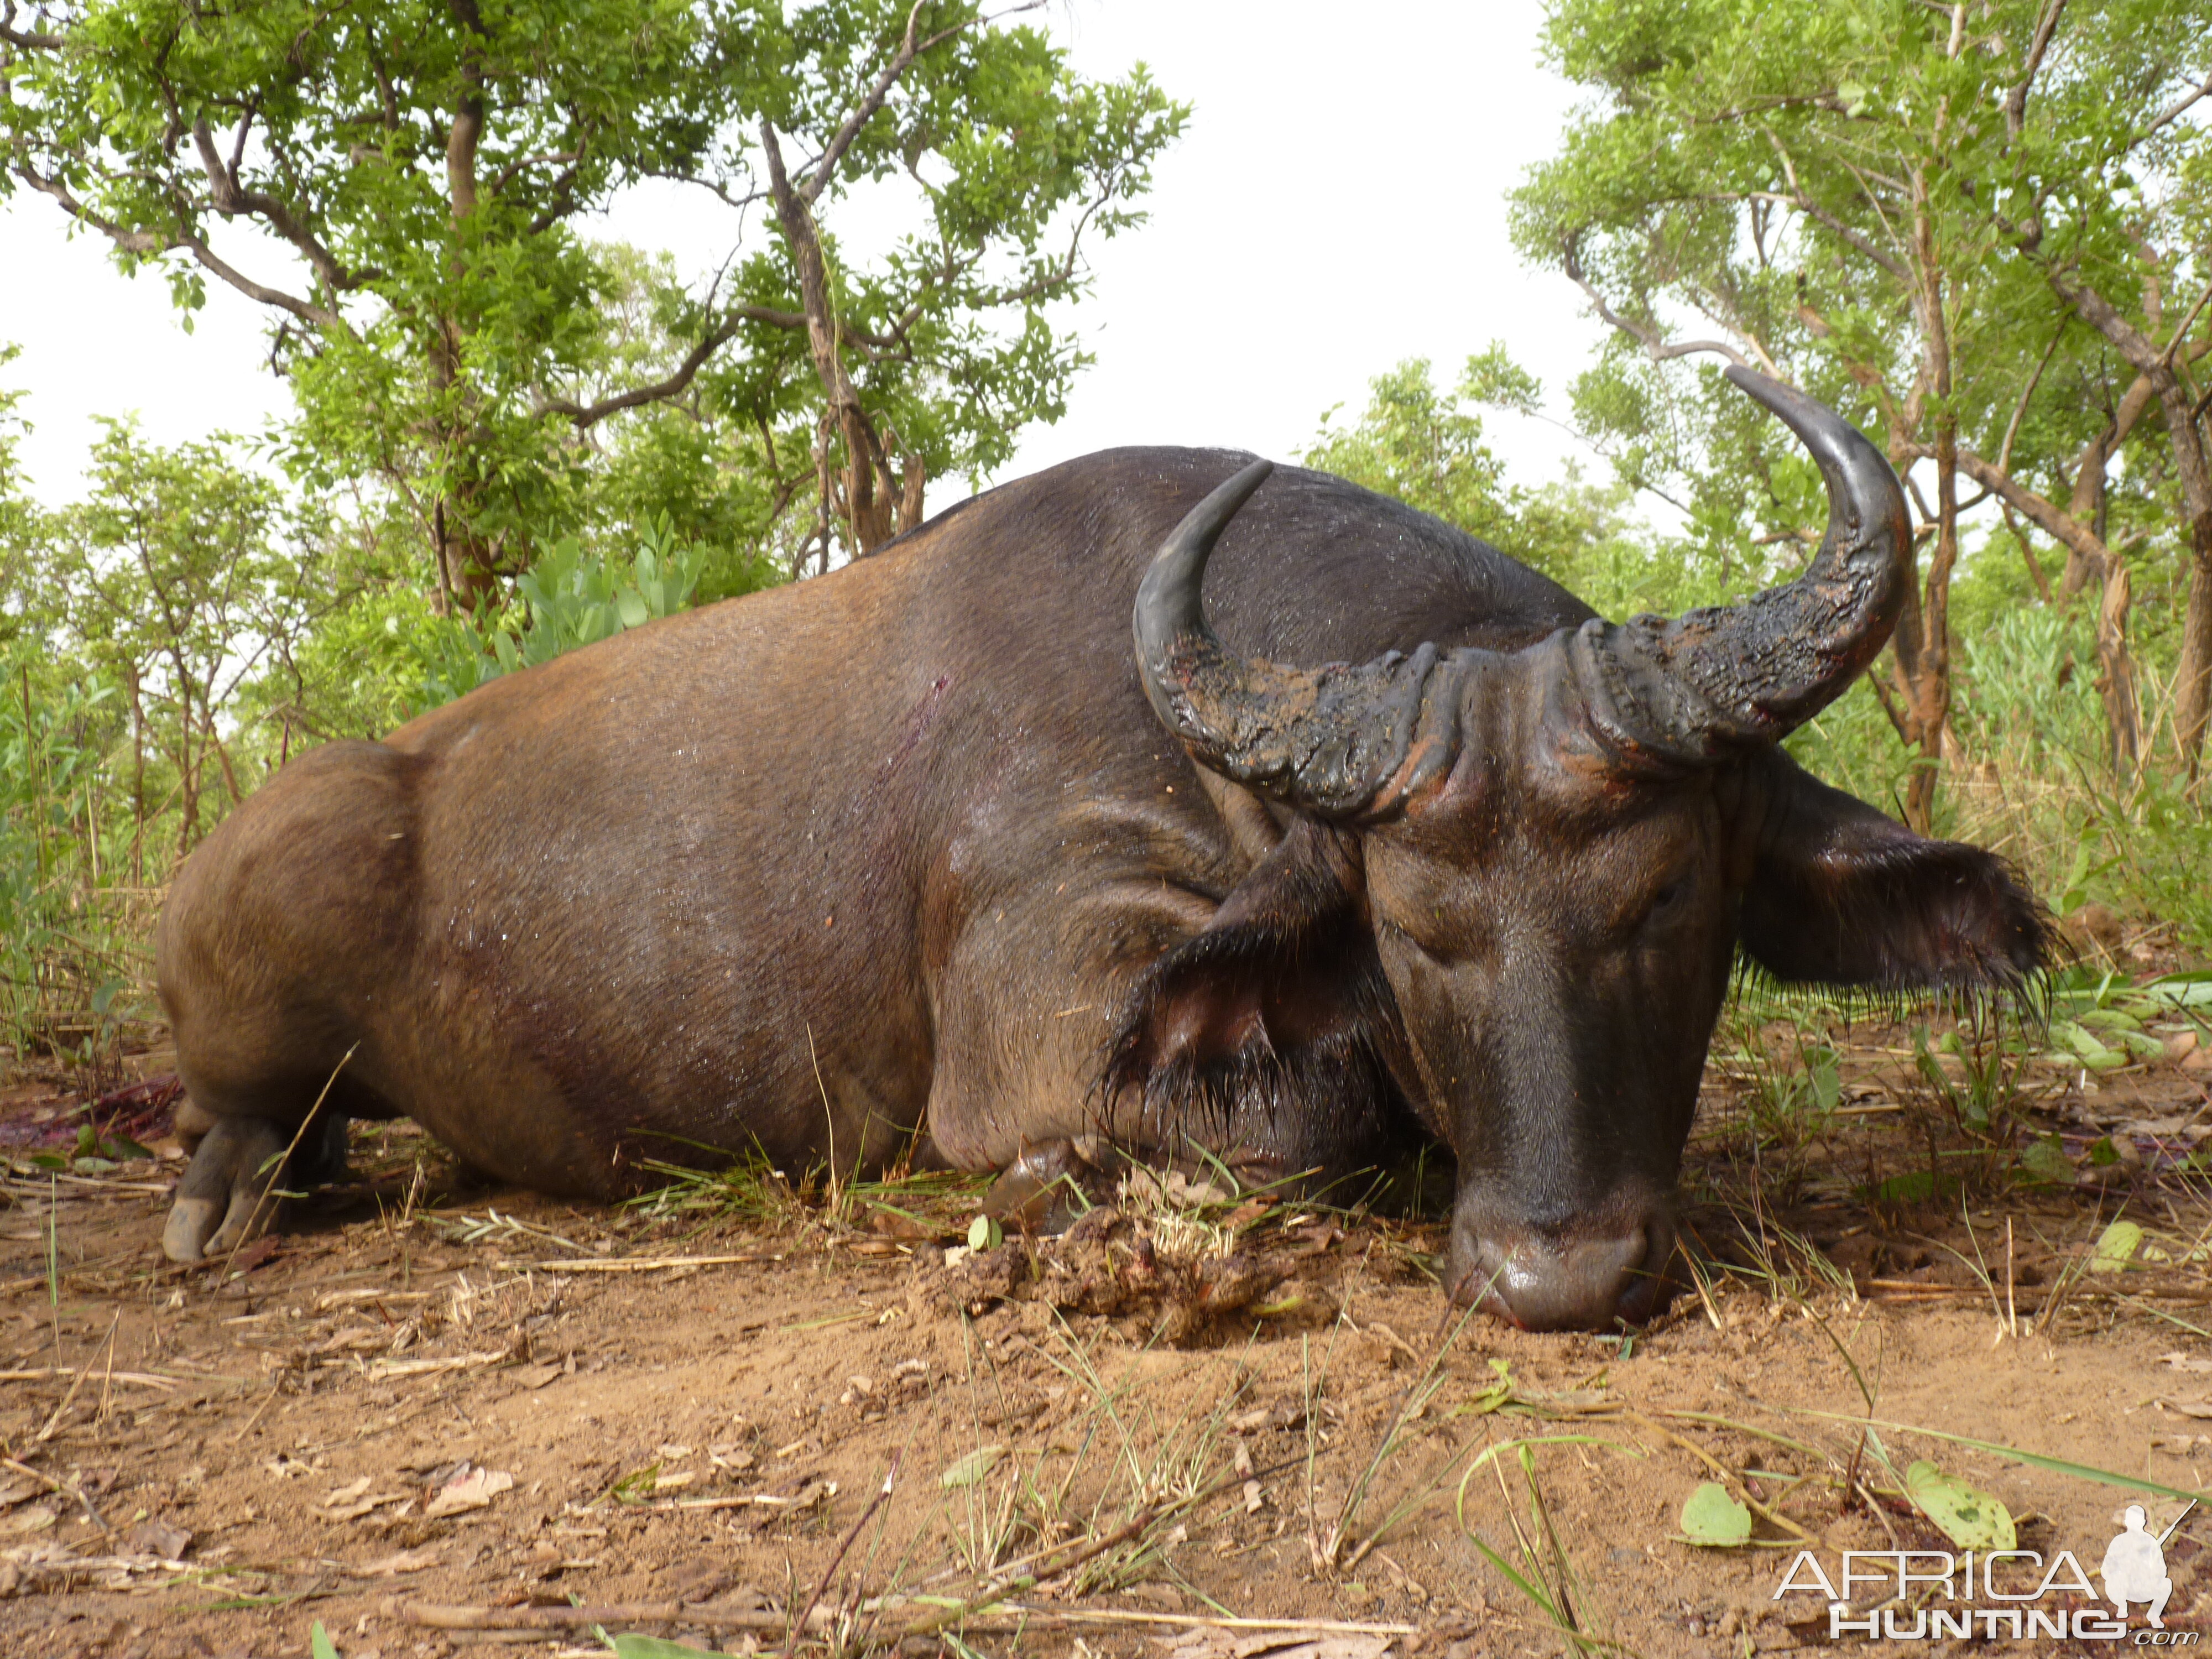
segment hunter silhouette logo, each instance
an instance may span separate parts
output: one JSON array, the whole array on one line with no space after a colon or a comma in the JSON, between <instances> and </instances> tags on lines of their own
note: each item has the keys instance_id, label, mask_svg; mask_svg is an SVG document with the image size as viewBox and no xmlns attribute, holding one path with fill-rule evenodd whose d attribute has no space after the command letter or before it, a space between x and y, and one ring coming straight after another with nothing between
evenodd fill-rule
<instances>
[{"instance_id":1,"label":"hunter silhouette logo","mask_svg":"<svg viewBox=\"0 0 2212 1659\"><path fill-rule=\"evenodd\" d=\"M2105 1588L2101 1603L2088 1571L2071 1551L2062 1549L2047 1559L2040 1551L2014 1547L1958 1553L1941 1550L1845 1551L1833 1576L1814 1550L1798 1551L1772 1595L1778 1601L1792 1594L1814 1593L1828 1602L1828 1638L1838 1643L1850 1636L1899 1643L1965 1638L2128 1643L2138 1648L2197 1647L2203 1637L2195 1630L2168 1630L2163 1616L2175 1589L2166 1566L2165 1548L2197 1504L2192 1498L2162 1533L2151 1533L2145 1508L2131 1504L2119 1516L2122 1528L2106 1549L2099 1570ZM2130 1628L2130 1607L2142 1609L2145 1625Z\"/></svg>"},{"instance_id":2,"label":"hunter silhouette logo","mask_svg":"<svg viewBox=\"0 0 2212 1659\"><path fill-rule=\"evenodd\" d=\"M2166 1571L2162 1548L2195 1504L2193 1499L2165 1532L2154 1537L2147 1531L2147 1513L2141 1505L2129 1504L2123 1514L2124 1530L2110 1543L2100 1566L2107 1599L2114 1604L2120 1620L2127 1620L2130 1602L2146 1603L2148 1625L2161 1631L2166 1627L2162 1615L2173 1587Z\"/></svg>"}]
</instances>

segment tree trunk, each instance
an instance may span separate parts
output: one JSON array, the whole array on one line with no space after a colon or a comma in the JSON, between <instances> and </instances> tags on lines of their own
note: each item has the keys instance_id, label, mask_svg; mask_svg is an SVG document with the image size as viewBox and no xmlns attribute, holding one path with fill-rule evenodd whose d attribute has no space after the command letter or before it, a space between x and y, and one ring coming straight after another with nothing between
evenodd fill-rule
<instances>
[{"instance_id":1,"label":"tree trunk","mask_svg":"<svg viewBox=\"0 0 2212 1659\"><path fill-rule=\"evenodd\" d=\"M790 185L774 127L763 120L762 136L777 215L798 272L811 357L828 402L830 419L843 444L847 460L834 479L839 515L845 520L856 556L864 556L900 532L920 523L924 478L919 458L907 457L902 478L895 475L884 444L842 362L825 262L808 204Z\"/></svg>"},{"instance_id":2,"label":"tree trunk","mask_svg":"<svg viewBox=\"0 0 2212 1659\"><path fill-rule=\"evenodd\" d=\"M131 724L133 757L132 781L133 831L131 857L132 885L144 886L143 840L146 816L145 787L144 724L139 670L135 659L124 665L125 683Z\"/></svg>"},{"instance_id":3,"label":"tree trunk","mask_svg":"<svg viewBox=\"0 0 2212 1659\"><path fill-rule=\"evenodd\" d=\"M499 604L497 550L476 529L478 484L452 482L459 461L475 445L468 410L447 408L445 416L447 483L434 507L441 598L450 613L455 605L481 621ZM479 205L477 158L488 121L481 46L484 29L477 0L449 0L450 9L466 41L459 58L460 89L455 97L445 154L450 218L458 237ZM456 319L436 319L428 356L432 385L443 395L463 386L461 328ZM465 268L456 258L456 275Z\"/></svg>"},{"instance_id":4,"label":"tree trunk","mask_svg":"<svg viewBox=\"0 0 2212 1659\"><path fill-rule=\"evenodd\" d=\"M2184 430L2174 436L2173 447L2188 509L2191 562L2177 683L2175 713L2177 742L2193 779L2200 765L2208 720L2212 714L2212 477L2209 477L2203 437L2185 397L2168 401L2169 420L2180 419Z\"/></svg>"},{"instance_id":5,"label":"tree trunk","mask_svg":"<svg viewBox=\"0 0 2212 1659\"><path fill-rule=\"evenodd\" d=\"M1947 407L1939 418L1936 447L1938 501L1936 536L1920 607L1917 661L1910 685L1909 718L1920 757L1907 787L1905 803L1907 825L1921 835L1932 835L1934 805L1942 767L1952 692L1948 623L1948 586L1958 553L1956 424Z\"/></svg>"},{"instance_id":6,"label":"tree trunk","mask_svg":"<svg viewBox=\"0 0 2212 1659\"><path fill-rule=\"evenodd\" d=\"M2152 389L2164 413L2175 475L2180 485L2191 565L2175 696L2175 729L2178 746L2193 779L2200 763L2208 717L2212 712L2212 463L2209 463L2202 425L2175 360L2193 361L2212 348L2212 341L2192 343L2179 338L2166 348L2127 320L2097 289L2063 268L2045 267L2045 276L2057 294L2119 350Z\"/></svg>"},{"instance_id":7,"label":"tree trunk","mask_svg":"<svg viewBox=\"0 0 2212 1659\"><path fill-rule=\"evenodd\" d=\"M1916 426L1932 399L1936 431L1931 455L1936 465L1938 495L1935 540L1923 584L1911 591L1893 639L1902 712L1891 709L1901 738L1918 751L1903 802L1907 825L1919 834L1930 835L1952 697L1948 620L1949 582L1957 557L1958 417L1951 404L1952 369L1942 267L1923 177L1915 173L1916 212L1912 245L1917 287L1914 306L1921 332L1921 361L1905 420Z\"/></svg>"},{"instance_id":8,"label":"tree trunk","mask_svg":"<svg viewBox=\"0 0 2212 1659\"><path fill-rule=\"evenodd\" d=\"M2140 762L2139 702L2127 637L2131 586L2130 572L2122 558L2107 553L2098 617L2097 642L2101 670L2097 686L2105 702L2107 721L2109 758L2116 774L2131 779Z\"/></svg>"}]
</instances>

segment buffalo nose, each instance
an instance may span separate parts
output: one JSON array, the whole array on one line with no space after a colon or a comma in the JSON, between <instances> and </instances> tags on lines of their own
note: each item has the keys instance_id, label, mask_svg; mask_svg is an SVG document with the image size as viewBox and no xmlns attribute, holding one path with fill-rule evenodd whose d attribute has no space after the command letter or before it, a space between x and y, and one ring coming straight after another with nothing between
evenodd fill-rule
<instances>
[{"instance_id":1,"label":"buffalo nose","mask_svg":"<svg viewBox=\"0 0 2212 1659\"><path fill-rule=\"evenodd\" d=\"M1612 1328L1618 1322L1640 1325L1659 1310L1674 1246L1674 1231L1662 1216L1649 1216L1623 1232L1560 1239L1493 1232L1466 1218L1455 1224L1449 1282L1455 1302L1482 1307L1522 1328L1533 1331Z\"/></svg>"}]
</instances>

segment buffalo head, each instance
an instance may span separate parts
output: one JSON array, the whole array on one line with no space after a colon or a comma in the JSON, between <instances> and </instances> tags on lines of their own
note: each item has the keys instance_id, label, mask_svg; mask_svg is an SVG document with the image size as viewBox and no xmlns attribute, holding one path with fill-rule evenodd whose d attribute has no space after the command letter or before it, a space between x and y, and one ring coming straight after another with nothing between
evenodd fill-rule
<instances>
[{"instance_id":1,"label":"buffalo head","mask_svg":"<svg viewBox=\"0 0 2212 1659\"><path fill-rule=\"evenodd\" d=\"M1710 1038L1738 948L1780 979L1883 988L2010 986L2042 963L2046 934L2033 901L1990 854L1923 839L1800 771L1778 741L1840 695L1887 641L1911 582L1909 521L1895 474L1864 437L1816 403L1759 375L1732 368L1735 383L1785 421L1814 457L1830 492L1828 532L1802 576L1739 605L1613 624L1595 619L1512 652L1421 647L1361 664L1297 669L1238 657L1206 625L1200 590L1213 542L1269 472L1257 463L1214 490L1170 534L1141 586L1133 612L1139 672L1155 710L1203 768L1288 808L1291 827L1275 856L1223 908L1222 940L1260 907L1305 919L1275 924L1274 951L1360 957L1370 1002L1385 1005L1373 1056L1458 1161L1448 1283L1454 1295L1534 1328L1645 1318L1662 1299L1675 1245L1671 1200ZM1226 1012L1218 979L1194 974L1182 1006L1160 1011L1161 1045L1200 1042L1209 1023L1237 1028L1213 1042L1273 1047L1347 1021L1277 970L1268 990Z\"/></svg>"}]
</instances>

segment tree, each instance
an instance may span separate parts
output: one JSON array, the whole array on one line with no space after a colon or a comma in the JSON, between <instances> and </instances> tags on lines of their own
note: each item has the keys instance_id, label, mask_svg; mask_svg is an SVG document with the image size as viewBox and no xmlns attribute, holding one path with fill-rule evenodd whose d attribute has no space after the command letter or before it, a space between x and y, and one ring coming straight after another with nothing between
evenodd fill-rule
<instances>
[{"instance_id":1,"label":"tree","mask_svg":"<svg viewBox=\"0 0 2212 1659\"><path fill-rule=\"evenodd\" d=\"M1688 8L1561 0L1546 36L1554 63L1601 98L1516 196L1516 242L1578 282L1618 337L1606 363L1578 389L1578 404L1595 416L1638 403L1692 411L1691 428L1718 420L1710 394L1680 386L1663 366L1711 350L1803 384L1881 435L1918 508L1922 571L1893 641L1889 681L1874 680L1900 737L1922 759L1906 795L1907 818L1926 828L1945 751L1952 692L1949 596L1965 511L1988 496L2069 549L2071 586L2094 578L2103 592L2098 640L2116 759L2132 762L2137 735L2124 535L2148 537L2151 467L2136 465L2116 489L2114 457L2153 435L2144 397L2125 383L2109 388L2111 350L2058 286L2083 251L2156 246L2165 280L2204 270L2201 220L2189 231L2179 184L2203 165L2202 131L2179 121L2203 72L2181 55L2208 38L2202 8L2131 0L2069 16L2062 0L1995 0L1905 11L1865 0L1717 0ZM2015 216L2032 203L2064 204L2071 256L2036 256ZM2153 334L2179 378L2212 343L2191 316ZM1723 338L1680 338L1679 319L1718 327ZM2188 602L2191 629L2212 582L2197 582ZM2135 198L2114 190L2120 176L2139 179ZM2039 588L2049 584L2023 542Z\"/></svg>"},{"instance_id":2,"label":"tree","mask_svg":"<svg viewBox=\"0 0 2212 1659\"><path fill-rule=\"evenodd\" d=\"M38 511L24 489L18 449L27 422L16 412L24 395L19 389L0 387L0 646L9 642L23 625L29 596L31 556ZM20 354L20 346L0 344L0 368L3 368Z\"/></svg>"},{"instance_id":3,"label":"tree","mask_svg":"<svg viewBox=\"0 0 2212 1659\"><path fill-rule=\"evenodd\" d=\"M757 434L778 481L811 474L847 541L860 553L918 516L927 477L1003 460L1021 424L1059 413L1079 356L1047 308L1083 291L1085 240L1133 225L1152 162L1184 118L1139 70L1118 83L1083 81L1039 32L990 18L969 0L398 0L363 9L289 0L210 5L183 0L5 0L0 9L0 124L8 188L36 191L111 241L125 270L159 269L186 310L203 305L210 278L269 309L273 364L290 377L301 411L292 460L315 483L373 476L392 492L434 562L441 594L477 608L577 519L594 432L683 397L708 375L718 413ZM672 356L611 380L602 301L611 278L580 231L623 188L650 177L684 182L730 221L732 255L705 291L657 295ZM914 230L872 262L844 258L830 223L855 195L903 198ZM223 227L240 221L263 235L245 242Z\"/></svg>"},{"instance_id":4,"label":"tree","mask_svg":"<svg viewBox=\"0 0 2212 1659\"><path fill-rule=\"evenodd\" d=\"M1503 465L1484 442L1481 408L1534 414L1541 402L1540 383L1512 361L1500 343L1469 359L1453 392L1439 392L1427 360L1412 359L1370 381L1368 405L1348 424L1340 422L1336 409L1323 415L1321 433L1299 458L1308 465L1342 477L1443 520L1556 579L1601 612L1618 617L1649 608L1675 608L1718 594L1697 589L1686 567L1682 548L1650 538L1626 519L1627 486L1591 486L1573 471L1562 482L1534 488L1507 483Z\"/></svg>"},{"instance_id":5,"label":"tree","mask_svg":"<svg viewBox=\"0 0 2212 1659\"><path fill-rule=\"evenodd\" d=\"M143 827L169 803L149 799L149 760L165 763L170 796L179 808L177 850L180 855L210 827L204 799L217 783L234 805L256 781L233 751L240 735L222 723L240 687L264 667L272 649L301 632L311 619L307 562L313 561L313 544L283 524L276 484L235 465L222 438L162 449L143 444L127 422L112 422L93 452L88 501L57 516L50 529L58 544L52 570L61 604L54 643L65 646L123 690L130 722L134 869L143 870Z\"/></svg>"}]
</instances>

